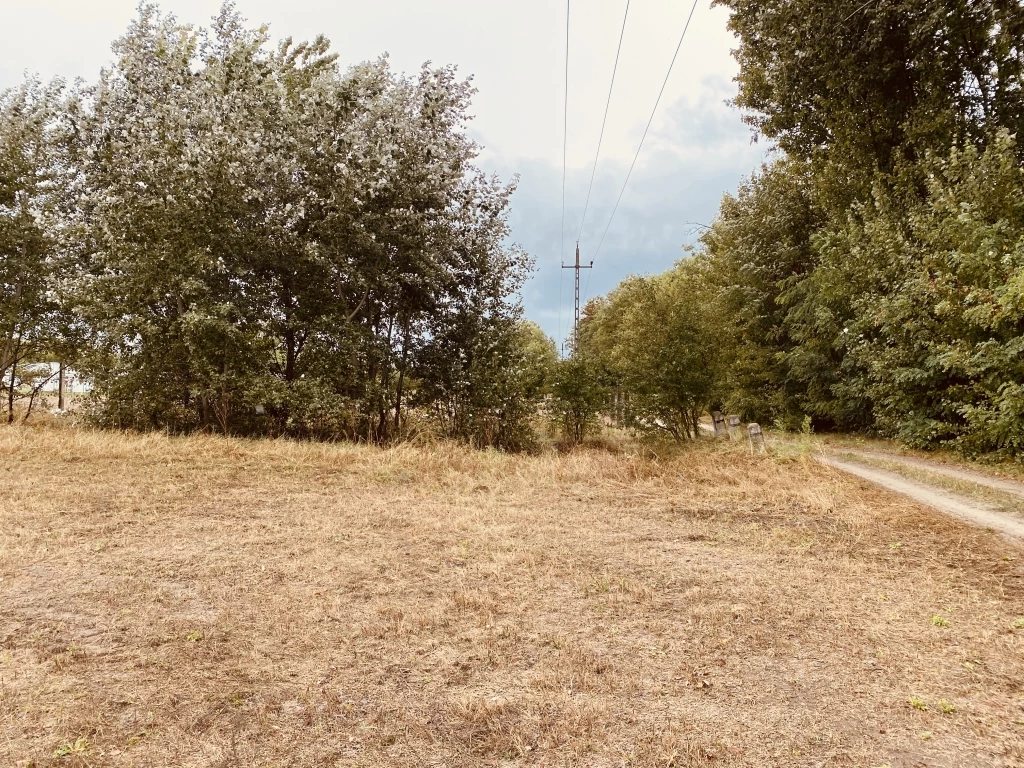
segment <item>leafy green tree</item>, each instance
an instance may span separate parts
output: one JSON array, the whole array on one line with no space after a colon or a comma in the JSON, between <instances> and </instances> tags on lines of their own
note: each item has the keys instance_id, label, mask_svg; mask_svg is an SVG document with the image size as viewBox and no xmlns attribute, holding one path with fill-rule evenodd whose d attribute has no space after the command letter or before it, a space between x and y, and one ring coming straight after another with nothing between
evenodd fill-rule
<instances>
[{"instance_id":1,"label":"leafy green tree","mask_svg":"<svg viewBox=\"0 0 1024 768\"><path fill-rule=\"evenodd\" d=\"M846 287L855 316L843 338L851 356L865 373L858 383L873 403L878 429L918 448L949 444L971 453L999 451L1013 456L1024 452L1024 401L1022 397L1024 328L1024 171L1016 160L1015 139L1003 131L984 152L971 146L928 161L931 171L924 199L911 187L880 188L872 203L861 207L819 268L819 274Z\"/></svg>"},{"instance_id":2,"label":"leafy green tree","mask_svg":"<svg viewBox=\"0 0 1024 768\"><path fill-rule=\"evenodd\" d=\"M218 61L227 54L225 40L209 39L146 6L127 34L115 44L116 64L103 72L100 83L88 93L79 122L77 154L82 159L80 223L90 275L81 283L80 310L90 327L92 344L82 366L93 377L102 420L124 426L188 429L200 426L227 429L242 381L257 374L257 361L266 356L268 340L251 331L252 305L240 261L250 245L244 221L258 205L255 161L261 145L249 145L239 130L259 131L262 113L246 96L248 71L240 69L235 86L226 92L215 84ZM238 47L252 46L243 36L235 41ZM243 122L243 110L253 110L248 123Z\"/></svg>"},{"instance_id":3,"label":"leafy green tree","mask_svg":"<svg viewBox=\"0 0 1024 768\"><path fill-rule=\"evenodd\" d=\"M43 382L33 364L50 356L67 357L69 342L69 322L60 299L60 281L65 277L57 224L66 180L66 166L63 156L64 136L62 122L63 86L58 80L46 86L34 79L0 94L0 385L4 395L1 407L10 423L15 419L15 401L23 396L34 397Z\"/></svg>"},{"instance_id":4,"label":"leafy green tree","mask_svg":"<svg viewBox=\"0 0 1024 768\"><path fill-rule=\"evenodd\" d=\"M593 359L584 353L575 350L569 357L557 361L552 379L551 396L547 404L548 414L558 426L569 445L577 445L598 428L598 416L606 402L607 390L603 385L600 370Z\"/></svg>"},{"instance_id":5,"label":"leafy green tree","mask_svg":"<svg viewBox=\"0 0 1024 768\"><path fill-rule=\"evenodd\" d=\"M677 440L696 439L699 434L699 418L721 392L725 353L718 333L714 293L704 259L686 259L665 274L649 278L632 277L620 284L581 324L579 351L583 358L599 361L619 390L627 395L629 419L632 425L646 431L667 433Z\"/></svg>"},{"instance_id":6,"label":"leafy green tree","mask_svg":"<svg viewBox=\"0 0 1024 768\"><path fill-rule=\"evenodd\" d=\"M1017 43L1024 31L1024 6L999 0L951 4L934 0L884 0L825 4L802 0L720 0L733 11L729 24L739 37L739 104L753 128L775 142L785 154L727 199L702 244L721 299L723 331L732 335L736 350L729 377L729 401L749 415L794 424L808 413L819 428L875 430L921 447L949 444L971 452L998 450L1018 454L1015 346L1021 332L1011 306L1018 267L1013 256L1017 214L1013 206L1024 152L1012 138L1024 125L1023 61Z\"/></svg>"},{"instance_id":7,"label":"leafy green tree","mask_svg":"<svg viewBox=\"0 0 1024 768\"><path fill-rule=\"evenodd\" d=\"M900 162L922 159L928 150L943 150L957 140L985 141L994 125L1018 132L1024 125L1024 64L1018 43L1024 36L1024 9L1018 1L994 0L971 2L940 0L841 0L825 3L814 0L715 0L732 11L728 25L741 41L735 55L740 65L738 106L748 111L748 122L795 159L826 158L847 170L847 185L853 182L863 193L875 166L887 172Z\"/></svg>"},{"instance_id":8,"label":"leafy green tree","mask_svg":"<svg viewBox=\"0 0 1024 768\"><path fill-rule=\"evenodd\" d=\"M722 310L720 343L728 348L729 406L742 412L749 420L769 423L799 421L809 409L807 372L815 378L828 377L835 367L830 360L826 365L801 365L805 359L791 333L797 332L789 322L794 289L814 270L816 259L810 239L826 219L816 195L814 175L806 162L782 159L766 166L741 185L736 195L725 195L717 218L700 240L707 263L707 279L717 292L717 306Z\"/></svg>"},{"instance_id":9,"label":"leafy green tree","mask_svg":"<svg viewBox=\"0 0 1024 768\"><path fill-rule=\"evenodd\" d=\"M508 317L499 322L478 313L466 313L455 319L418 354L416 373L419 378L412 404L425 410L441 427L445 436L466 440L480 447L492 447L508 450L532 450L535 446L534 422L541 402L550 387L556 355L554 342L533 323Z\"/></svg>"},{"instance_id":10,"label":"leafy green tree","mask_svg":"<svg viewBox=\"0 0 1024 768\"><path fill-rule=\"evenodd\" d=\"M536 422L543 399L550 392L557 363L557 349L554 341L534 322L519 320L504 327L487 358L489 367L472 377L477 395L473 404L471 441L478 445L492 446L505 450L534 450L537 444Z\"/></svg>"},{"instance_id":11,"label":"leafy green tree","mask_svg":"<svg viewBox=\"0 0 1024 768\"><path fill-rule=\"evenodd\" d=\"M383 441L400 434L408 402L430 409L430 396L447 397L438 360L460 361L463 376L486 378L494 339L508 339L520 309L514 296L529 270L529 257L507 244L507 209L514 187L485 176L472 165L477 149L464 132L473 87L450 67L424 68L413 78L395 76L384 58L341 72L326 40L270 47L266 28L248 29L228 5L206 30L185 26L145 5L136 21L115 47L116 60L95 88L85 90L76 116L75 151L79 164L76 219L87 275L80 282L78 309L91 334L83 365L95 380L100 421L139 428L205 429Z\"/></svg>"}]
</instances>

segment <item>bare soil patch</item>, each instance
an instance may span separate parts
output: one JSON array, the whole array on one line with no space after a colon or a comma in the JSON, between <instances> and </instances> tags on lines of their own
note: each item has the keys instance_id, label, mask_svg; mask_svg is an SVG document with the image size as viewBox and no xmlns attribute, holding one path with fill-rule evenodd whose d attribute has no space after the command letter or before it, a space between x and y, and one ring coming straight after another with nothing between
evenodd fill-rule
<instances>
[{"instance_id":1,"label":"bare soil patch","mask_svg":"<svg viewBox=\"0 0 1024 768\"><path fill-rule=\"evenodd\" d=\"M15 428L0 433L0 764L19 766L466 766L1016 766L1024 763L1024 625L1024 550L1016 544L802 457L751 456L745 446L713 444L662 459L594 451L561 456L515 457L448 446L373 448Z\"/></svg>"}]
</instances>

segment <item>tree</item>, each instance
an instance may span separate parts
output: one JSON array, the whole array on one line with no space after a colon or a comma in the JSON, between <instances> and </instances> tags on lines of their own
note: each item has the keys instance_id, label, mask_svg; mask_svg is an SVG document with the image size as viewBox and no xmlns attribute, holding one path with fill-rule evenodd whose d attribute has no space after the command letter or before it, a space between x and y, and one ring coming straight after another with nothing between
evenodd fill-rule
<instances>
[{"instance_id":1,"label":"tree","mask_svg":"<svg viewBox=\"0 0 1024 768\"><path fill-rule=\"evenodd\" d=\"M579 445L597 426L597 417L605 403L607 391L602 384L599 370L594 360L584 353L576 351L568 357L557 361L553 374L551 398L548 403L548 413L561 430L564 437L570 445Z\"/></svg>"},{"instance_id":2,"label":"tree","mask_svg":"<svg viewBox=\"0 0 1024 768\"><path fill-rule=\"evenodd\" d=\"M473 88L450 67L425 67L413 78L395 76L384 58L341 72L326 40L270 47L266 28L248 29L228 5L207 31L186 26L146 5L115 49L116 60L93 89L85 89L76 119L78 226L87 275L79 282L78 309L91 334L83 365L95 381L100 422L140 428L197 429L384 441L400 435L409 402L425 408L452 394L443 382L452 361L475 392L491 386L494 351L512 337L519 310L515 294L530 269L529 257L507 243L507 210L513 187L481 173L472 165L477 149L464 133Z\"/></svg>"},{"instance_id":3,"label":"tree","mask_svg":"<svg viewBox=\"0 0 1024 768\"><path fill-rule=\"evenodd\" d=\"M1011 0L981 0L977 2L938 0L842 0L826 3L804 0L715 0L732 11L728 25L741 41L735 55L740 65L738 106L749 111L748 123L775 142L791 157L802 159L824 158L844 166L861 193L868 192L872 170L890 171L897 163L922 159L928 150L943 150L956 140L985 141L997 125L1016 132L1024 127L1024 64L1018 45L1024 34L1024 6Z\"/></svg>"},{"instance_id":4,"label":"tree","mask_svg":"<svg viewBox=\"0 0 1024 768\"><path fill-rule=\"evenodd\" d=\"M685 259L665 274L648 278L632 277L620 284L580 326L580 351L584 358L599 360L619 389L628 395L630 423L646 431L667 433L677 440L697 439L699 418L721 392L724 352L716 335L714 295L704 259Z\"/></svg>"},{"instance_id":5,"label":"tree","mask_svg":"<svg viewBox=\"0 0 1024 768\"><path fill-rule=\"evenodd\" d=\"M737 104L748 111L745 119L786 154L723 202L721 213L701 242L722 300L722 325L736 340L737 356L730 369L729 400L752 416L794 424L808 413L817 427L882 432L919 447L954 445L966 451L1019 452L1016 350L1021 331L1015 309L1017 208L1010 202L1019 192L1023 149L1012 138L1024 125L1023 63L1017 42L1024 31L1024 5L998 0L952 4L935 0L852 0L829 4L800 0L719 0L733 11L729 24L740 38Z\"/></svg>"},{"instance_id":6,"label":"tree","mask_svg":"<svg viewBox=\"0 0 1024 768\"><path fill-rule=\"evenodd\" d=\"M1015 139L1003 131L984 152L972 147L926 160L931 171L924 199L911 187L878 188L875 200L858 208L844 235L832 244L818 273L847 292L854 315L843 338L849 355L865 373L857 382L873 404L879 430L917 448L948 444L973 454L996 451L1015 456L1024 452L1024 401L1020 383L1024 378L1024 202L1024 171L1016 160Z\"/></svg>"},{"instance_id":7,"label":"tree","mask_svg":"<svg viewBox=\"0 0 1024 768\"><path fill-rule=\"evenodd\" d=\"M814 269L816 257L810 240L826 218L816 194L815 177L807 162L782 159L767 165L740 186L736 195L725 195L718 216L700 239L707 266L707 280L717 293L716 302L721 310L721 345L728 347L729 405L751 420L770 423L801 420L810 407L806 396L810 384L801 373L805 371L826 378L836 367L830 362L823 366L796 365L797 344L789 318L794 290Z\"/></svg>"},{"instance_id":8,"label":"tree","mask_svg":"<svg viewBox=\"0 0 1024 768\"><path fill-rule=\"evenodd\" d=\"M68 346L67 319L58 295L62 270L56 221L65 179L61 118L63 85L58 81L45 85L32 78L20 86L0 93L0 381L5 395L2 406L10 423L15 420L15 401L26 395L33 400L44 382L37 368L26 364L37 363L49 355L61 356Z\"/></svg>"}]
</instances>

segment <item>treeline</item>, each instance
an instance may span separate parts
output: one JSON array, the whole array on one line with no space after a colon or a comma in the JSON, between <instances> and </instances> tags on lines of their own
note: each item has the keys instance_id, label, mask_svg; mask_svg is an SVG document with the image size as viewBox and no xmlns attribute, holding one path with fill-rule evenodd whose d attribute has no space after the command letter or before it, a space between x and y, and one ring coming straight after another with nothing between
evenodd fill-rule
<instances>
[{"instance_id":1,"label":"treeline","mask_svg":"<svg viewBox=\"0 0 1024 768\"><path fill-rule=\"evenodd\" d=\"M545 373L555 355L553 343L521 317L517 292L532 267L527 254L507 244L507 213L513 185L485 175L473 165L477 149L464 133L472 87L449 67L424 68L414 77L396 76L383 59L342 70L325 39L272 46L265 28L251 29L227 4L208 29L190 27L148 5L114 47L115 60L91 86L31 81L0 95L0 368L8 415L13 418L16 399L34 391L34 362L59 359L75 366L96 387L88 407L100 424L139 429L193 430L383 441L408 432L410 408L443 433L486 445L517 449L529 442Z\"/></svg>"},{"instance_id":2,"label":"treeline","mask_svg":"<svg viewBox=\"0 0 1024 768\"><path fill-rule=\"evenodd\" d=\"M747 419L794 429L809 419L817 429L867 432L890 436L918 448L951 447L970 454L1024 455L1024 8L1018 0L875 0L716 0L731 11L730 27L738 37L738 100L753 130L779 148L774 158L722 202L719 215L702 237L697 252L660 277L627 280L606 299L591 303L578 340L579 352L633 399L641 422L681 434L692 429L693 414L712 405L742 413Z\"/></svg>"}]
</instances>

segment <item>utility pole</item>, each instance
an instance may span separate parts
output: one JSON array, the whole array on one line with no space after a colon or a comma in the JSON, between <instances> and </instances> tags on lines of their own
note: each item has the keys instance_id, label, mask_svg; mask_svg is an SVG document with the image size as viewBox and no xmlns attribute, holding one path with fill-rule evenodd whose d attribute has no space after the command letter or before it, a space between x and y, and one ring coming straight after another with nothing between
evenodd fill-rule
<instances>
[{"instance_id":1,"label":"utility pole","mask_svg":"<svg viewBox=\"0 0 1024 768\"><path fill-rule=\"evenodd\" d=\"M593 261L588 265L581 265L579 244L577 241L575 255L575 264L569 266L562 264L562 269L573 269L575 278L574 307L574 318L573 333L575 337L577 331L580 318L580 269L593 269Z\"/></svg>"}]
</instances>

